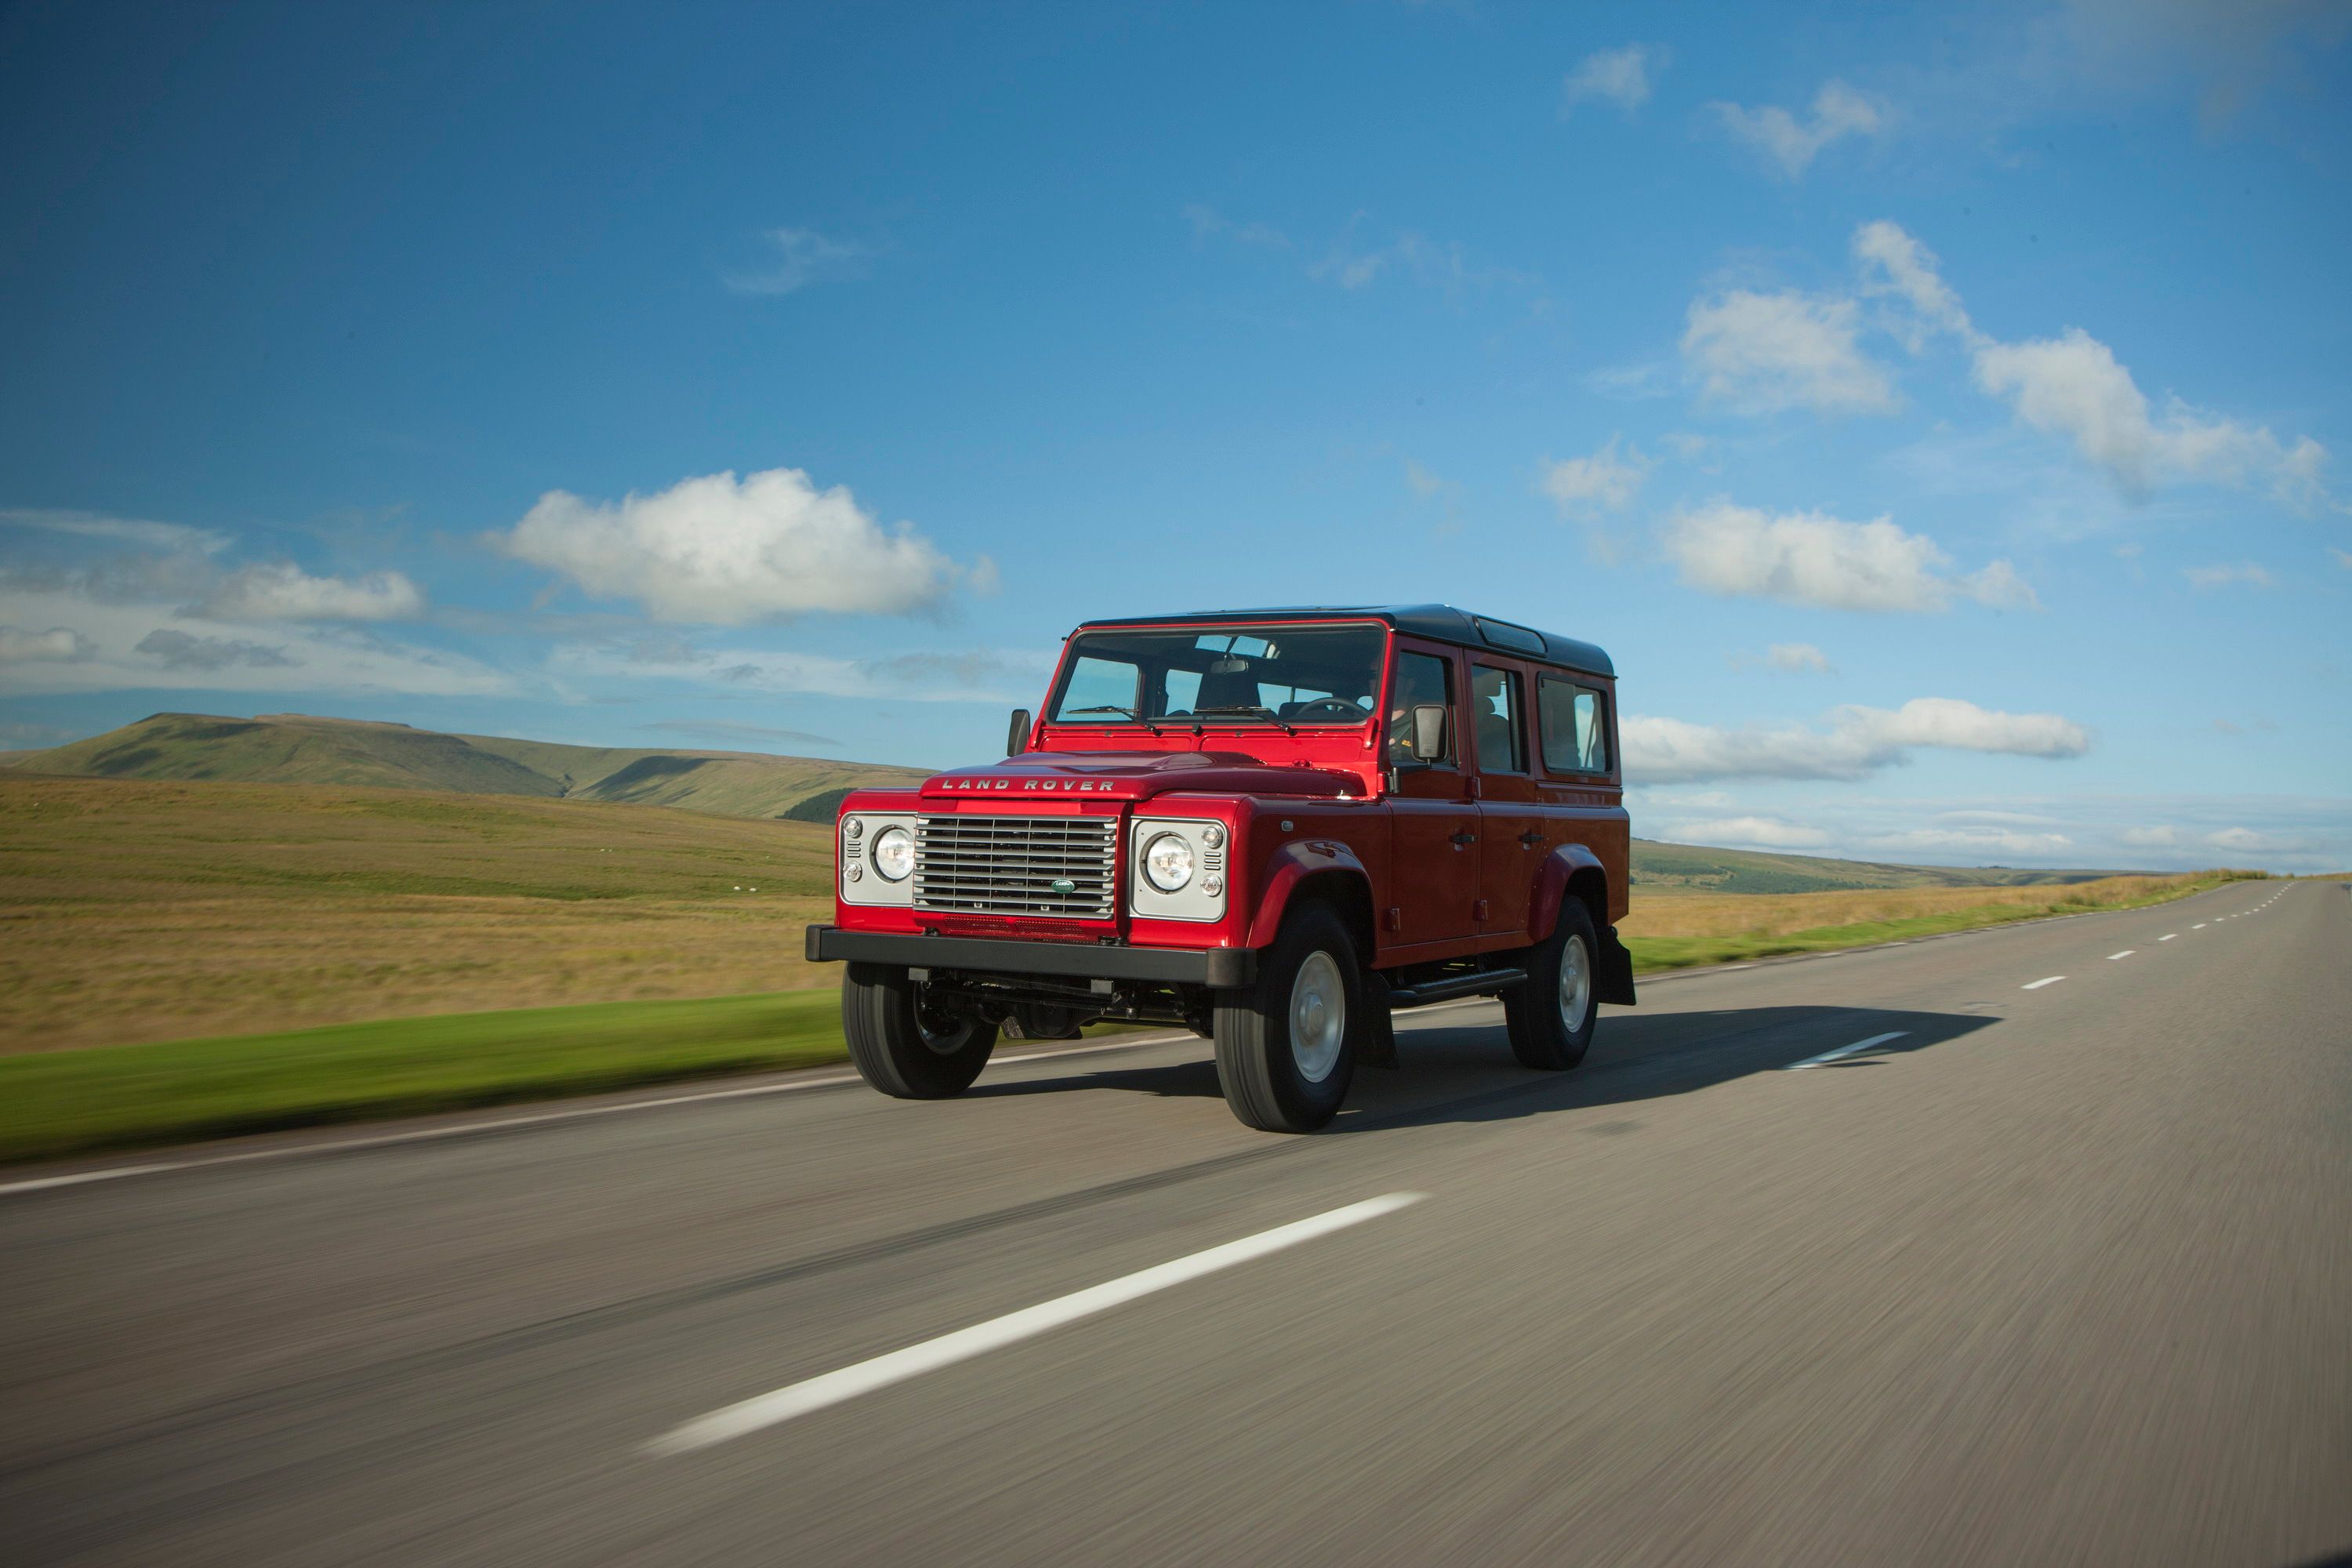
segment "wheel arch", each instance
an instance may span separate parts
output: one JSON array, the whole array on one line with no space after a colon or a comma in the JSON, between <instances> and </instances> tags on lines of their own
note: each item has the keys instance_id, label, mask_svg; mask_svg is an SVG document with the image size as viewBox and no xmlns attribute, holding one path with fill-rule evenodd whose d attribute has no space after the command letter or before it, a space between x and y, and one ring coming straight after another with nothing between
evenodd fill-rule
<instances>
[{"instance_id":1,"label":"wheel arch","mask_svg":"<svg viewBox=\"0 0 2352 1568\"><path fill-rule=\"evenodd\" d=\"M1369 966L1377 945L1370 879L1360 860L1346 845L1323 839L1286 844L1272 856L1247 932L1247 945L1261 949L1274 942L1289 910L1308 900L1327 903L1335 909L1357 946L1360 965Z\"/></svg>"}]
</instances>

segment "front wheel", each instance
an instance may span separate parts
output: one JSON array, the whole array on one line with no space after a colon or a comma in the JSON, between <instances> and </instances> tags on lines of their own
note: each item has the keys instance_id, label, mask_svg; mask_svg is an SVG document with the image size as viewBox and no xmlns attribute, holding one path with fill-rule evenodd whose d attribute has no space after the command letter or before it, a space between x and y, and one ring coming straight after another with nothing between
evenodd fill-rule
<instances>
[{"instance_id":1,"label":"front wheel","mask_svg":"<svg viewBox=\"0 0 2352 1568\"><path fill-rule=\"evenodd\" d=\"M1564 1070L1578 1066L1589 1049L1597 1025L1595 985L1599 943L1590 910L1580 898L1564 899L1553 934L1529 951L1528 980L1504 994L1506 1018L1513 1054L1523 1066L1540 1070Z\"/></svg>"},{"instance_id":2,"label":"front wheel","mask_svg":"<svg viewBox=\"0 0 2352 1568\"><path fill-rule=\"evenodd\" d=\"M923 987L902 969L852 963L845 979L842 1004L844 1033L852 1060L866 1082L881 1092L900 1099L945 1099L961 1093L975 1080L990 1058L998 1033L995 1026L976 1018L960 1017L926 1005Z\"/></svg>"},{"instance_id":3,"label":"front wheel","mask_svg":"<svg viewBox=\"0 0 2352 1568\"><path fill-rule=\"evenodd\" d=\"M1246 1125L1270 1131L1306 1132L1328 1124L1345 1099L1355 1068L1350 1031L1359 1027L1362 1001L1357 957L1347 929L1332 910L1318 905L1300 910L1286 921L1276 942L1265 952L1256 985L1219 994L1213 1025L1220 1084L1235 1116Z\"/></svg>"}]
</instances>

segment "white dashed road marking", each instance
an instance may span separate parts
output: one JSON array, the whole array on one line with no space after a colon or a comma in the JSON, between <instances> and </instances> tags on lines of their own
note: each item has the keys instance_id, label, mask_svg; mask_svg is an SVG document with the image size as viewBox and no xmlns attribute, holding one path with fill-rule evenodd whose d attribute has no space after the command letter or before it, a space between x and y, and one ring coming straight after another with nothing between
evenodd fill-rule
<instances>
[{"instance_id":1,"label":"white dashed road marking","mask_svg":"<svg viewBox=\"0 0 2352 1568\"><path fill-rule=\"evenodd\" d=\"M2021 989L2028 991L2039 989L2057 983L2067 977L2063 975L2054 975L2024 984Z\"/></svg>"},{"instance_id":2,"label":"white dashed road marking","mask_svg":"<svg viewBox=\"0 0 2352 1568\"><path fill-rule=\"evenodd\" d=\"M2116 953L2108 955L2108 961L2115 961L2133 955L2136 950L2124 950Z\"/></svg>"},{"instance_id":3,"label":"white dashed road marking","mask_svg":"<svg viewBox=\"0 0 2352 1568\"><path fill-rule=\"evenodd\" d=\"M1835 1060L1884 1044L1889 1041L1906 1037L1906 1031L1895 1031L1878 1035L1847 1046L1836 1048L1789 1065L1783 1070L1801 1070Z\"/></svg>"},{"instance_id":4,"label":"white dashed road marking","mask_svg":"<svg viewBox=\"0 0 2352 1568\"><path fill-rule=\"evenodd\" d=\"M1213 1247L730 1405L676 1428L646 1447L651 1456L673 1456L706 1447L1014 1343L1143 1297L1394 1212L1423 1200L1428 1194L1402 1192L1386 1194Z\"/></svg>"},{"instance_id":5,"label":"white dashed road marking","mask_svg":"<svg viewBox=\"0 0 2352 1568\"><path fill-rule=\"evenodd\" d=\"M2160 942L2174 940L2179 933L2168 933L2158 939Z\"/></svg>"}]
</instances>

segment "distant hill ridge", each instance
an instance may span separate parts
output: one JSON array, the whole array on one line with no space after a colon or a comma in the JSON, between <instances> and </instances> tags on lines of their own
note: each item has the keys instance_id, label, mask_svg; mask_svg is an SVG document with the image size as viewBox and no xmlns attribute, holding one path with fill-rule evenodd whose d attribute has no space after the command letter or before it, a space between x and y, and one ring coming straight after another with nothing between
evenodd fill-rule
<instances>
[{"instance_id":1,"label":"distant hill ridge","mask_svg":"<svg viewBox=\"0 0 2352 1568\"><path fill-rule=\"evenodd\" d=\"M854 788L918 782L925 770L733 751L602 748L422 730L397 723L290 714L239 718L161 712L110 732L47 751L0 753L0 766L24 773L160 780L369 786L662 805L719 816L831 823L842 798ZM1637 838L1633 845L1633 881L1644 892L1780 893L1950 886L1994 886L2089 880L2113 871L1927 867L1659 843Z\"/></svg>"},{"instance_id":2,"label":"distant hill ridge","mask_svg":"<svg viewBox=\"0 0 2352 1568\"><path fill-rule=\"evenodd\" d=\"M395 723L297 714L264 714L250 719L185 713L159 713L108 733L45 751L7 753L0 763L19 772L123 778L365 786L649 804L742 817L799 816L803 803L865 785L919 780L923 770L737 751L605 748L435 731Z\"/></svg>"}]
</instances>

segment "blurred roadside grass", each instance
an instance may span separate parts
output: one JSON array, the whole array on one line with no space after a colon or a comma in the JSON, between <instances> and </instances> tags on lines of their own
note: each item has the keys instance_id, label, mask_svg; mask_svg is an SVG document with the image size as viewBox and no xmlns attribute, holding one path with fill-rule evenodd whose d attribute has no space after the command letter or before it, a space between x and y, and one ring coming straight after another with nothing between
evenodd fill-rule
<instances>
[{"instance_id":1,"label":"blurred roadside grass","mask_svg":"<svg viewBox=\"0 0 2352 1568\"><path fill-rule=\"evenodd\" d=\"M814 1066L843 1060L836 991L824 989L677 1001L628 1002L401 1018L280 1033L0 1057L0 1161L18 1161L601 1092L686 1079ZM1627 923L1733 928L1716 934L1637 934L1628 940L1643 971L1832 950L2034 918L2157 904L2234 879L2226 872L2193 876L2116 879L2061 889L1958 889L1661 900ZM1829 911L1868 916L1841 924L1803 926ZM1782 915L1756 909L1824 900Z\"/></svg>"},{"instance_id":2,"label":"blurred roadside grass","mask_svg":"<svg viewBox=\"0 0 2352 1568\"><path fill-rule=\"evenodd\" d=\"M607 1091L656 1082L809 1066L843 1059L836 991L826 989L683 1001L630 1002L403 1018L289 1032L0 1057L0 1160L18 1161Z\"/></svg>"},{"instance_id":3,"label":"blurred roadside grass","mask_svg":"<svg viewBox=\"0 0 2352 1568\"><path fill-rule=\"evenodd\" d=\"M1636 973L1835 950L2068 914L2145 907L2197 892L2250 874L2216 871L2168 876L2128 876L2061 886L1916 889L1751 896L1690 894L1635 900L1631 915L1619 928L1634 959Z\"/></svg>"}]
</instances>

